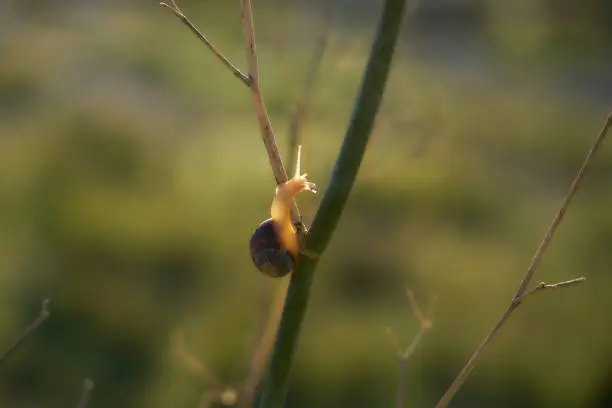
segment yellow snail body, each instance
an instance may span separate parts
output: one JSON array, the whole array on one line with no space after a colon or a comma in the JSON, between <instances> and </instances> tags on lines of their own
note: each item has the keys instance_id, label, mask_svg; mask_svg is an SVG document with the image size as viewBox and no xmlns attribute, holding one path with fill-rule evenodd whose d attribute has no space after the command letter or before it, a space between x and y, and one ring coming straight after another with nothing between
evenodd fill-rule
<instances>
[{"instance_id":1,"label":"yellow snail body","mask_svg":"<svg viewBox=\"0 0 612 408\"><path fill-rule=\"evenodd\" d=\"M307 180L307 174L300 174L301 145L298 149L295 177L277 186L275 195L271 205L271 218L264 221L257 227L250 239L250 249L251 257L256 268L265 274L272 277L283 277L293 270L299 261L300 248L296 226L292 223L291 213L293 200L296 195L304 191L317 192L315 184Z\"/></svg>"}]
</instances>

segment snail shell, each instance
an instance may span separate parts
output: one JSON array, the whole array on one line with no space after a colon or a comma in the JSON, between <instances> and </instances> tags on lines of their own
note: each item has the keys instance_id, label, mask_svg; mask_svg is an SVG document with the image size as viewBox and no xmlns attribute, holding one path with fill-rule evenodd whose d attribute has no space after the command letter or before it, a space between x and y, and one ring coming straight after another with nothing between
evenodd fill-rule
<instances>
[{"instance_id":1,"label":"snail shell","mask_svg":"<svg viewBox=\"0 0 612 408\"><path fill-rule=\"evenodd\" d=\"M261 223L255 230L250 240L250 249L251 257L256 268L266 275L273 277L282 277L288 274L294 268L295 262L289 251L282 248L274 228L273 220L270 218Z\"/></svg>"}]
</instances>

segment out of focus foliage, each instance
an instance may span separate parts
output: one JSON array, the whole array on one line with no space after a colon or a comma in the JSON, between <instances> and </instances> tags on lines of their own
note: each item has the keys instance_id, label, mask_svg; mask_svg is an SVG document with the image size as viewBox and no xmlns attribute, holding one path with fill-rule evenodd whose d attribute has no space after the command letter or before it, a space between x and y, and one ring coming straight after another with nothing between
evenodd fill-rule
<instances>
[{"instance_id":1,"label":"out of focus foliage","mask_svg":"<svg viewBox=\"0 0 612 408\"><path fill-rule=\"evenodd\" d=\"M75 404L83 377L95 380L90 407L196 407L203 393L214 389L173 352L169 336L180 329L187 347L226 383L239 384L247 374L252 347L274 282L258 274L250 263L247 242L254 227L267 216L274 187L248 93L173 16L150 1L129 2L4 0L0 5L0 347L4 349L37 314L42 297L51 297L52 316L0 368L0 406L53 408ZM409 406L426 407L434 403L509 300L533 252L612 103L612 8L609 1L429 1L407 19L405 32L374 135L352 197L328 252L321 261L293 375L290 402L291 407L331 406L380 407L393 404L397 362L383 332L390 325L406 342L419 330L404 295L407 284L424 300L434 292L439 298L434 327L410 363L406 386ZM456 400L456 407L609 407L612 403L611 253L612 237L612 147L603 148L536 277L549 282L587 275L586 286L534 296L506 325ZM340 1L309 119L304 126L304 168L324 191L353 104L378 9L378 2ZM323 18L314 2L255 2L263 87L282 150L287 146L287 128ZM245 67L237 2L185 1L182 7L237 65ZM308 220L316 210L318 197L300 197L300 207Z\"/></svg>"}]
</instances>

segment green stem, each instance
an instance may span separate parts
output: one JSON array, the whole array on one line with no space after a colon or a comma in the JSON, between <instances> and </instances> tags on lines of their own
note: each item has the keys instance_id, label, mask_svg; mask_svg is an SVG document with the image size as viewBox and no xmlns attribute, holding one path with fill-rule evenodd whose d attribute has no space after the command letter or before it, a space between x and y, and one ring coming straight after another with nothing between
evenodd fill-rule
<instances>
[{"instance_id":1,"label":"green stem","mask_svg":"<svg viewBox=\"0 0 612 408\"><path fill-rule=\"evenodd\" d=\"M306 240L306 253L323 254L337 225L354 183L365 151L382 98L406 5L406 0L385 0L383 11L372 47L361 87L339 156L333 171L329 186L326 190ZM318 261L317 257L301 256L298 269L292 274L278 331L267 374L262 385L259 403L259 408L279 408L283 407L287 391L289 373L308 302L313 277Z\"/></svg>"}]
</instances>

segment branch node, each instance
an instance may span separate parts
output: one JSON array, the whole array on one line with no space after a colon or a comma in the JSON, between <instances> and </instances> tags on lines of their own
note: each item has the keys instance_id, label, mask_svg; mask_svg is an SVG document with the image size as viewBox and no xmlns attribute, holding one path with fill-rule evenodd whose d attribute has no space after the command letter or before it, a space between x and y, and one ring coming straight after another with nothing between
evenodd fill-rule
<instances>
[{"instance_id":1,"label":"branch node","mask_svg":"<svg viewBox=\"0 0 612 408\"><path fill-rule=\"evenodd\" d=\"M548 284L542 281L519 297L519 302L526 297L531 295L537 292L548 289L556 289L563 288L585 282L587 280L586 277L580 277L572 279L551 284Z\"/></svg>"},{"instance_id":2,"label":"branch node","mask_svg":"<svg viewBox=\"0 0 612 408\"><path fill-rule=\"evenodd\" d=\"M403 408L405 372L408 360L422 340L425 332L431 328L433 324L431 317L437 300L437 296L431 296L428 303L427 316L424 316L411 288L406 288L407 294L410 304L413 313L419 322L420 329L408 347L403 348L400 344L396 336L390 327L385 328L391 344L396 350L396 354L399 361L399 372L398 385L396 399L396 408Z\"/></svg>"}]
</instances>

